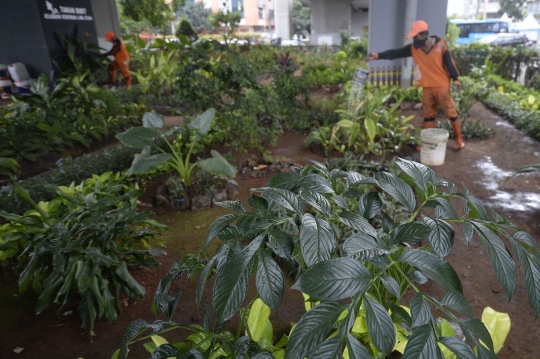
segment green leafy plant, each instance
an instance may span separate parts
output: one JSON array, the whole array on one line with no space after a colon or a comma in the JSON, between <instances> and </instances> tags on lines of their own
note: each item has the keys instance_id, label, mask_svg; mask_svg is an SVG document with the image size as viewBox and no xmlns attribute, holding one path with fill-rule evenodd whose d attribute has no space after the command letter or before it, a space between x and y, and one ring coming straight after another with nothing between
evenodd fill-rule
<instances>
[{"instance_id":1,"label":"green leafy plant","mask_svg":"<svg viewBox=\"0 0 540 359\"><path fill-rule=\"evenodd\" d=\"M185 154L180 146L175 146L168 140L168 136L178 136L182 128L177 128L164 132L158 131L163 125L163 117L154 113L148 112L143 116L143 127L133 127L123 133L117 135L118 139L127 146L143 150L137 154L127 174L143 174L165 163L169 163L181 178L188 188L192 185L193 173L196 167L204 171L217 175L235 177L236 169L228 163L226 159L215 150L211 151L212 157L192 163L190 161L195 144L210 131L215 113L215 109L209 109L198 116L185 127L183 136L189 137ZM164 141L172 152L168 154L155 143L157 139ZM152 151L160 152L152 155ZM194 132L193 136L190 131Z\"/></svg>"},{"instance_id":2,"label":"green leafy plant","mask_svg":"<svg viewBox=\"0 0 540 359\"><path fill-rule=\"evenodd\" d=\"M162 51L152 52L146 59L147 63L143 64L140 70L131 72L141 87L142 92L156 95L158 98L164 96L170 96L174 86L178 80L178 72L180 67L180 63L177 59L178 53L175 51Z\"/></svg>"},{"instance_id":3,"label":"green leafy plant","mask_svg":"<svg viewBox=\"0 0 540 359\"><path fill-rule=\"evenodd\" d=\"M473 120L466 118L460 121L461 129L463 139L485 139L489 138L493 136L493 130L489 127L478 120ZM454 135L453 129L449 121L447 120L441 122L437 121L437 128L441 128L447 130L449 133L450 138L455 138L455 133Z\"/></svg>"},{"instance_id":4,"label":"green leafy plant","mask_svg":"<svg viewBox=\"0 0 540 359\"><path fill-rule=\"evenodd\" d=\"M281 303L285 287L284 275L274 258L295 259L301 264L302 273L292 288L306 294L311 302L320 302L302 317L291 332L284 355L284 359L302 359L306 357L341 357L346 349L349 357L371 358L371 352L381 358L392 353L397 340L394 323L406 323L410 331L404 350L403 358L441 358L443 348L459 357L477 358L471 346L476 346L480 358L495 358L495 345L488 329L479 319L474 319L472 309L464 295L460 279L446 258L454 246L454 225L461 225L468 245L476 236L485 247L496 276L508 297L512 297L517 285L516 263L510 253L510 249L525 272L524 279L530 305L536 315L540 314L540 300L536 290L540 285L540 249L532 237L508 221L506 217L492 210L490 215L477 198L466 189L460 191L456 185L437 176L430 168L421 164L400 159L397 163L404 173L401 178L387 172L376 172L370 178L353 171L328 170L323 164L316 162L301 169L275 175L265 187L251 189L254 194L248 201L251 211L240 201L227 201L219 205L234 211L217 219L210 225L205 243L196 257L190 256L190 265L184 259L162 281L160 288L168 291L171 281L185 271L194 278L200 270L196 301L200 303L202 290L211 274L216 273L212 301L216 332L220 331L224 323L239 311L246 296L252 273L256 273L255 282L258 294L264 303L277 313ZM433 307L446 318L458 324L463 332L466 341L447 336L439 330L432 312ZM138 321L127 329L120 357L124 358L131 338L145 328L153 328L156 332L170 324L162 321L152 324ZM396 221L387 214L380 196L383 192L398 202L410 215L404 220ZM365 323L371 342L362 342L353 335L353 327L365 309ZM425 293L417 284L432 281L446 292L442 298ZM343 223L352 234L339 243L331 223ZM404 292L409 289L415 292L410 304L410 314L400 306ZM156 300L154 305L167 309L176 302L176 296L167 293L164 301ZM204 252L215 236L222 243L210 257ZM455 210L454 200L462 201L463 211ZM362 190L367 183L377 190L368 192ZM285 223L294 228L286 233L281 229ZM374 217L380 219L381 227L372 225ZM345 201L344 197L355 200L354 208ZM501 238L505 237L511 246L507 247Z\"/></svg>"},{"instance_id":5,"label":"green leafy plant","mask_svg":"<svg viewBox=\"0 0 540 359\"><path fill-rule=\"evenodd\" d=\"M6 255L20 253L18 259L24 269L19 276L19 288L22 293L30 287L39 294L36 305L36 313L40 314L53 303L59 304L58 314L69 312L74 301L79 304L77 308L83 328L89 327L93 336L94 321L105 316L110 323L114 323L121 309L120 296L124 292L129 298L139 299L145 296L145 289L129 274L128 267L153 266L159 264L153 257L165 252L151 248L150 241L156 237L157 230L167 228L150 219L151 212L137 212L136 201L142 190L118 185L119 175L113 176L111 172L98 176L94 176L79 185L61 186L57 188L58 197L49 202L34 202L27 191L14 182L17 194L32 205L33 209L20 216L0 211L0 216L7 222L0 228L0 261L6 261Z\"/></svg>"},{"instance_id":6,"label":"green leafy plant","mask_svg":"<svg viewBox=\"0 0 540 359\"><path fill-rule=\"evenodd\" d=\"M382 154L388 151L398 151L405 143L411 143L415 141L415 130L413 126L407 123L415 116L403 117L399 108L401 101L399 101L390 108L386 107L386 102L390 99L389 95L384 96L374 93L366 92L362 99L355 103L350 108L336 111L341 115L341 120L334 125L332 132L332 138L338 142L342 153L347 149L358 152Z\"/></svg>"}]
</instances>

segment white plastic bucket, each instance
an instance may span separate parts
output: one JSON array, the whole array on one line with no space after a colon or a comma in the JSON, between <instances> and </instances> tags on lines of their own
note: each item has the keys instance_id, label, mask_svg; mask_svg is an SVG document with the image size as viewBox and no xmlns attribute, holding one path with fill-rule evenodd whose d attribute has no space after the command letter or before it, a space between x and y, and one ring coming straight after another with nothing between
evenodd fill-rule
<instances>
[{"instance_id":1,"label":"white plastic bucket","mask_svg":"<svg viewBox=\"0 0 540 359\"><path fill-rule=\"evenodd\" d=\"M449 131L442 129L431 128L429 129L423 129L420 134L421 140L421 144L420 163L431 166L438 166L444 164L446 148L446 144L449 137Z\"/></svg>"},{"instance_id":2,"label":"white plastic bucket","mask_svg":"<svg viewBox=\"0 0 540 359\"><path fill-rule=\"evenodd\" d=\"M24 64L19 62L20 63L14 63L8 66L9 73L14 82L18 82L28 80L30 79L30 77L27 70L25 65Z\"/></svg>"},{"instance_id":3,"label":"white plastic bucket","mask_svg":"<svg viewBox=\"0 0 540 359\"><path fill-rule=\"evenodd\" d=\"M23 81L16 81L15 84L17 87L19 94L26 95L32 94L31 93L30 89L31 85L31 80L25 80Z\"/></svg>"}]
</instances>

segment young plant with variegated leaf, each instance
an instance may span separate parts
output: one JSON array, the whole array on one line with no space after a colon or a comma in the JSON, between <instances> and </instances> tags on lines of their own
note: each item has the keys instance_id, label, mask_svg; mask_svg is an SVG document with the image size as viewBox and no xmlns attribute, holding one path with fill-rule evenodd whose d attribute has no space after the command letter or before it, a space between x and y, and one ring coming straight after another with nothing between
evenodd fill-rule
<instances>
[{"instance_id":1,"label":"young plant with variegated leaf","mask_svg":"<svg viewBox=\"0 0 540 359\"><path fill-rule=\"evenodd\" d=\"M175 169L187 187L191 186L195 167L212 174L229 177L235 177L237 170L220 154L216 150L211 151L212 158L204 159L191 164L191 156L195 145L211 128L215 113L215 109L209 109L198 116L185 127L176 127L170 130L163 132L159 130L163 127L164 122L162 117L156 113L146 112L143 118L143 127L133 127L116 136L125 145L142 150L142 152L136 155L126 175L143 174L167 162ZM170 137L177 137L183 136L187 140L188 153L183 153L179 147L171 144ZM161 148L156 143L158 139L163 140L172 152L168 153Z\"/></svg>"},{"instance_id":2,"label":"young plant with variegated leaf","mask_svg":"<svg viewBox=\"0 0 540 359\"><path fill-rule=\"evenodd\" d=\"M536 315L540 314L540 249L532 237L511 223L502 215L492 210L490 216L479 200L465 188L461 192L453 183L437 177L433 170L421 164L400 159L398 164L404 173L399 177L387 172L375 172L371 178L355 172L331 171L317 161L303 169L293 168L293 172L276 174L265 187L252 189L253 195L248 201L249 211L241 201L222 202L221 206L236 212L219 217L211 224L195 265L182 270L192 274L200 270L196 301L201 303L202 291L208 278L215 274L212 299L215 329L218 334L225 322L238 313L246 296L252 273L256 273L255 283L259 297L277 314L285 289L285 276L275 258L285 261L296 260L303 265L302 273L292 288L308 295L311 301L320 302L305 314L294 327L284 353L284 359L342 358L346 349L348 358L383 358L390 355L398 342L394 323L408 323L410 331L402 358L443 358L443 348L460 358L496 358L493 340L484 323L474 318L472 309L464 295L461 282L452 266L445 259L454 246L454 225L462 228L468 245L475 235L485 247L497 277L510 300L517 286L516 263L501 237L505 237L524 272L524 280L530 305ZM383 191L397 201L411 214L405 221L397 222L388 216L380 196ZM439 329L433 313L434 309L460 326L466 340L444 335ZM337 222L347 226L353 233L341 243L337 241L332 224ZM444 289L445 295L435 296L424 292L418 285L430 281ZM134 333L154 325L140 322L129 329L123 346L125 354ZM168 309L176 298L167 293L171 278L168 285L161 285L160 305ZM355 334L353 328L359 317L364 317L370 340ZM415 292L410 303L410 314L401 307L406 290ZM215 236L221 243L214 255L210 256L204 252ZM458 212L452 204L455 200L463 202L463 210ZM356 199L358 206L351 207L345 197ZM161 330L175 324L158 321ZM375 217L382 224L379 229L373 226ZM285 223L294 230L284 232ZM376 190L365 192L366 184ZM207 355L209 351L199 351L197 355Z\"/></svg>"}]
</instances>

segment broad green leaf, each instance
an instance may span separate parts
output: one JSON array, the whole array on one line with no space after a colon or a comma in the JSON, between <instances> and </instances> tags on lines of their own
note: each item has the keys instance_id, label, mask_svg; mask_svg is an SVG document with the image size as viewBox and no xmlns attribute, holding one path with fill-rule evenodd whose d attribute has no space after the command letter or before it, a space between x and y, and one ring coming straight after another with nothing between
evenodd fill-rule
<instances>
[{"instance_id":1,"label":"broad green leaf","mask_svg":"<svg viewBox=\"0 0 540 359\"><path fill-rule=\"evenodd\" d=\"M193 121L189 122L188 127L191 129L196 130L199 136L205 136L208 132L211 126L215 113L215 109L210 108L196 117Z\"/></svg>"},{"instance_id":2,"label":"broad green leaf","mask_svg":"<svg viewBox=\"0 0 540 359\"><path fill-rule=\"evenodd\" d=\"M326 337L336 322L338 318L347 307L346 305L335 302L325 302L316 306L305 314L295 326L289 339L285 353L285 359L302 359L322 342Z\"/></svg>"},{"instance_id":3,"label":"broad green leaf","mask_svg":"<svg viewBox=\"0 0 540 359\"><path fill-rule=\"evenodd\" d=\"M252 192L260 192L262 197L268 201L272 201L285 208L295 212L300 215L304 214L303 213L303 206L294 193L288 190L278 188L264 187L263 188L251 189Z\"/></svg>"},{"instance_id":4,"label":"broad green leaf","mask_svg":"<svg viewBox=\"0 0 540 359\"><path fill-rule=\"evenodd\" d=\"M428 323L413 330L412 334L409 339L403 355L403 359L443 359L443 355L438 346L436 337L431 325Z\"/></svg>"},{"instance_id":5,"label":"broad green leaf","mask_svg":"<svg viewBox=\"0 0 540 359\"><path fill-rule=\"evenodd\" d=\"M294 172L281 172L274 175L269 181L266 186L267 187L279 188L284 189L290 190L296 186L301 181L303 177L301 174Z\"/></svg>"},{"instance_id":6,"label":"broad green leaf","mask_svg":"<svg viewBox=\"0 0 540 359\"><path fill-rule=\"evenodd\" d=\"M429 324L433 319L432 313L429 305L425 299L424 295L420 292L418 292L412 298L410 306L411 314L413 322L412 324L412 328L420 327L426 324Z\"/></svg>"},{"instance_id":7,"label":"broad green leaf","mask_svg":"<svg viewBox=\"0 0 540 359\"><path fill-rule=\"evenodd\" d=\"M0 157L0 170L3 166L4 167L10 168L13 172L16 172L17 171L19 167L19 163L14 159L12 158Z\"/></svg>"},{"instance_id":8,"label":"broad green leaf","mask_svg":"<svg viewBox=\"0 0 540 359\"><path fill-rule=\"evenodd\" d=\"M311 266L300 276L298 280L292 288L307 294L311 297L320 300L339 300L354 296L357 293L366 291L370 284L372 278L371 274L362 263L354 259L353 258L337 258L317 263Z\"/></svg>"},{"instance_id":9,"label":"broad green leaf","mask_svg":"<svg viewBox=\"0 0 540 359\"><path fill-rule=\"evenodd\" d=\"M451 324L445 319L443 318L441 318L437 320L439 321L440 319L440 335L441 337L448 336L454 336L455 338L456 334L455 331Z\"/></svg>"},{"instance_id":10,"label":"broad green leaf","mask_svg":"<svg viewBox=\"0 0 540 359\"><path fill-rule=\"evenodd\" d=\"M377 238L377 232L369 222L365 218L358 214L353 213L348 211L344 211L339 215L339 219L346 225L352 228Z\"/></svg>"},{"instance_id":11,"label":"broad green leaf","mask_svg":"<svg viewBox=\"0 0 540 359\"><path fill-rule=\"evenodd\" d=\"M377 184L386 192L395 199L406 207L409 211L414 212L416 206L416 202L414 194L409 186L401 179L390 173L384 172L378 172L373 175Z\"/></svg>"},{"instance_id":12,"label":"broad green leaf","mask_svg":"<svg viewBox=\"0 0 540 359\"><path fill-rule=\"evenodd\" d=\"M387 291L394 296L399 299L401 298L400 287L398 282L392 277L388 275L382 275L380 278L381 282Z\"/></svg>"},{"instance_id":13,"label":"broad green leaf","mask_svg":"<svg viewBox=\"0 0 540 359\"><path fill-rule=\"evenodd\" d=\"M487 253L493 267L496 275L507 294L509 300L510 300L515 290L517 283L515 263L512 258L508 250L500 238L488 228L481 224L472 221L472 224L481 238L483 243L486 247Z\"/></svg>"},{"instance_id":14,"label":"broad green leaf","mask_svg":"<svg viewBox=\"0 0 540 359\"><path fill-rule=\"evenodd\" d=\"M370 192L363 195L360 199L358 208L360 215L366 219L370 219L374 217L381 211L382 207L382 202L378 193L379 192Z\"/></svg>"},{"instance_id":15,"label":"broad green leaf","mask_svg":"<svg viewBox=\"0 0 540 359\"><path fill-rule=\"evenodd\" d=\"M406 263L417 269L428 278L434 281L447 291L455 290L461 293L463 292L461 283L456 273L450 264L433 254L422 250L408 249L402 253L398 260Z\"/></svg>"},{"instance_id":16,"label":"broad green leaf","mask_svg":"<svg viewBox=\"0 0 540 359\"><path fill-rule=\"evenodd\" d=\"M212 257L208 262L205 267L201 272L198 283L196 291L196 303L199 304L201 300L204 288L209 275L214 266L214 263L217 259L217 257Z\"/></svg>"},{"instance_id":17,"label":"broad green leaf","mask_svg":"<svg viewBox=\"0 0 540 359\"><path fill-rule=\"evenodd\" d=\"M268 230L269 238L267 243L270 248L279 256L286 259L291 259L291 256L294 249L294 240L290 235L283 231L272 228Z\"/></svg>"},{"instance_id":18,"label":"broad green leaf","mask_svg":"<svg viewBox=\"0 0 540 359\"><path fill-rule=\"evenodd\" d=\"M396 330L390 316L385 308L381 304L365 295L364 296L364 304L366 311L366 319L369 332L377 349L388 355L392 352L396 339Z\"/></svg>"},{"instance_id":19,"label":"broad green leaf","mask_svg":"<svg viewBox=\"0 0 540 359\"><path fill-rule=\"evenodd\" d=\"M347 348L349 359L372 359L372 357L364 345L353 336L347 332L346 339Z\"/></svg>"},{"instance_id":20,"label":"broad green leaf","mask_svg":"<svg viewBox=\"0 0 540 359\"><path fill-rule=\"evenodd\" d=\"M438 339L440 343L441 343L453 353L455 354L458 359L477 359L476 356L470 346L463 341L455 337L443 337Z\"/></svg>"},{"instance_id":21,"label":"broad green leaf","mask_svg":"<svg viewBox=\"0 0 540 359\"><path fill-rule=\"evenodd\" d=\"M415 183L424 193L428 193L428 182L434 183L436 178L434 171L430 168L420 163L414 162L399 158L397 162L398 166L407 174L413 179Z\"/></svg>"},{"instance_id":22,"label":"broad green leaf","mask_svg":"<svg viewBox=\"0 0 540 359\"><path fill-rule=\"evenodd\" d=\"M162 153L151 155L150 152L150 147L146 147L143 151L135 156L131 166L126 174L130 176L134 174L144 174L153 169L166 162L171 158L171 154L166 154Z\"/></svg>"},{"instance_id":23,"label":"broad green leaf","mask_svg":"<svg viewBox=\"0 0 540 359\"><path fill-rule=\"evenodd\" d=\"M374 259L383 255L387 255L389 252L383 242L379 242L376 238L370 236L364 233L357 233L348 238L343 244L343 249L347 257L352 257L356 259L361 261L370 260Z\"/></svg>"},{"instance_id":24,"label":"broad green leaf","mask_svg":"<svg viewBox=\"0 0 540 359\"><path fill-rule=\"evenodd\" d=\"M300 228L300 242L302 254L307 265L310 266L323 261L329 260L333 251L334 251L336 244L334 233L330 225L326 220L312 216L311 214L304 214L302 220L302 224Z\"/></svg>"},{"instance_id":25,"label":"broad green leaf","mask_svg":"<svg viewBox=\"0 0 540 359\"><path fill-rule=\"evenodd\" d=\"M428 217L424 217L424 222L432 229L428 237L430 245L434 251L439 257L443 258L451 252L453 246L454 240L454 230L449 224L444 221L437 219L432 219Z\"/></svg>"},{"instance_id":26,"label":"broad green leaf","mask_svg":"<svg viewBox=\"0 0 540 359\"><path fill-rule=\"evenodd\" d=\"M235 214L228 214L223 216L216 219L209 227L205 242L199 251L204 251L208 246L208 245L213 238L215 236L222 230L228 226L231 223L241 217L241 215Z\"/></svg>"},{"instance_id":27,"label":"broad green leaf","mask_svg":"<svg viewBox=\"0 0 540 359\"><path fill-rule=\"evenodd\" d=\"M333 193L334 191L330 182L321 176L316 174L310 174L303 177L298 183L299 186L308 191L318 193Z\"/></svg>"},{"instance_id":28,"label":"broad green leaf","mask_svg":"<svg viewBox=\"0 0 540 359\"><path fill-rule=\"evenodd\" d=\"M485 209L479 200L471 194L469 193L458 193L456 195L465 199L472 210L469 212L469 216L476 218L479 218L483 220L489 221L489 218Z\"/></svg>"},{"instance_id":29,"label":"broad green leaf","mask_svg":"<svg viewBox=\"0 0 540 359\"><path fill-rule=\"evenodd\" d=\"M258 213L256 214L265 214L268 209L268 202L264 199L258 196L253 195L255 196L251 196L248 200L248 204Z\"/></svg>"},{"instance_id":30,"label":"broad green leaf","mask_svg":"<svg viewBox=\"0 0 540 359\"><path fill-rule=\"evenodd\" d=\"M374 121L370 118L366 118L364 122L365 128L370 141L373 142L375 138L376 134L376 127Z\"/></svg>"},{"instance_id":31,"label":"broad green leaf","mask_svg":"<svg viewBox=\"0 0 540 359\"><path fill-rule=\"evenodd\" d=\"M253 341L257 342L262 338L262 334L265 329L270 316L271 311L269 307L258 297L253 303L250 309L249 314L247 321L247 325L251 334Z\"/></svg>"},{"instance_id":32,"label":"broad green leaf","mask_svg":"<svg viewBox=\"0 0 540 359\"><path fill-rule=\"evenodd\" d=\"M535 313L536 318L540 315L540 266L538 262L533 260L528 256L524 262L524 276L526 285L526 289L529 302L531 307Z\"/></svg>"},{"instance_id":33,"label":"broad green leaf","mask_svg":"<svg viewBox=\"0 0 540 359\"><path fill-rule=\"evenodd\" d=\"M376 183L374 179L370 177L366 177L357 172L349 171L351 172L347 172L347 188L351 186L363 184L374 184Z\"/></svg>"},{"instance_id":34,"label":"broad green leaf","mask_svg":"<svg viewBox=\"0 0 540 359\"><path fill-rule=\"evenodd\" d=\"M330 217L331 211L331 205L329 201L322 195L318 193L301 190L299 193L300 198L306 203L310 205L324 214Z\"/></svg>"},{"instance_id":35,"label":"broad green leaf","mask_svg":"<svg viewBox=\"0 0 540 359\"><path fill-rule=\"evenodd\" d=\"M434 207L437 209L441 209L439 218L448 219L458 219L459 217L455 209L452 205L447 199L439 197L438 197L429 202L425 205L428 207Z\"/></svg>"},{"instance_id":36,"label":"broad green leaf","mask_svg":"<svg viewBox=\"0 0 540 359\"><path fill-rule=\"evenodd\" d=\"M441 302L443 306L453 309L466 316L472 319L473 315L473 311L472 308L463 294L457 291L449 291L445 296Z\"/></svg>"},{"instance_id":37,"label":"broad green leaf","mask_svg":"<svg viewBox=\"0 0 540 359\"><path fill-rule=\"evenodd\" d=\"M343 353L345 342L344 336L340 333L338 335L325 340L311 352L308 356L311 359L342 359Z\"/></svg>"},{"instance_id":38,"label":"broad green leaf","mask_svg":"<svg viewBox=\"0 0 540 359\"><path fill-rule=\"evenodd\" d=\"M524 244L533 250L535 254L539 254L540 250L535 240L532 236L527 233L523 231L518 231L512 236L512 240L513 239L520 242Z\"/></svg>"},{"instance_id":39,"label":"broad green leaf","mask_svg":"<svg viewBox=\"0 0 540 359\"><path fill-rule=\"evenodd\" d=\"M511 327L511 323L509 315L505 313L498 312L487 306L482 313L482 321L485 325L489 332L493 340L494 352L496 355L501 350L503 346Z\"/></svg>"},{"instance_id":40,"label":"broad green leaf","mask_svg":"<svg viewBox=\"0 0 540 359\"><path fill-rule=\"evenodd\" d=\"M463 230L465 238L467 245L469 245L471 240L474 235L474 227L470 221L464 220L463 225Z\"/></svg>"},{"instance_id":41,"label":"broad green leaf","mask_svg":"<svg viewBox=\"0 0 540 359\"><path fill-rule=\"evenodd\" d=\"M256 284L257 290L262 300L277 313L283 297L285 282L282 271L272 257L268 255L265 251L259 249L258 256L258 262L256 280Z\"/></svg>"},{"instance_id":42,"label":"broad green leaf","mask_svg":"<svg viewBox=\"0 0 540 359\"><path fill-rule=\"evenodd\" d=\"M223 208L230 209L234 211L242 213L246 213L247 212L241 200L232 201L228 200L229 201L216 202L215 205L216 205Z\"/></svg>"},{"instance_id":43,"label":"broad green leaf","mask_svg":"<svg viewBox=\"0 0 540 359\"><path fill-rule=\"evenodd\" d=\"M165 359L179 357L183 354L173 345L168 343L166 344L161 345L154 350L150 357L150 359Z\"/></svg>"},{"instance_id":44,"label":"broad green leaf","mask_svg":"<svg viewBox=\"0 0 540 359\"><path fill-rule=\"evenodd\" d=\"M312 166L326 176L329 174L328 169L324 164L314 160L309 159L307 160L314 164L310 165Z\"/></svg>"},{"instance_id":45,"label":"broad green leaf","mask_svg":"<svg viewBox=\"0 0 540 359\"><path fill-rule=\"evenodd\" d=\"M337 169L335 169L331 171L328 177L331 181L331 179L340 178L347 178L347 172Z\"/></svg>"},{"instance_id":46,"label":"broad green leaf","mask_svg":"<svg viewBox=\"0 0 540 359\"><path fill-rule=\"evenodd\" d=\"M142 120L144 129L145 128L155 129L158 128L162 128L164 123L163 118L161 115L154 112L146 112L143 116Z\"/></svg>"},{"instance_id":47,"label":"broad green leaf","mask_svg":"<svg viewBox=\"0 0 540 359\"><path fill-rule=\"evenodd\" d=\"M213 298L213 304L217 322L220 323L231 318L237 312L241 306L246 294L252 268L254 255L258 249L265 235L260 235L255 239L241 251L237 253L229 260L225 264L219 271L214 287Z\"/></svg>"},{"instance_id":48,"label":"broad green leaf","mask_svg":"<svg viewBox=\"0 0 540 359\"><path fill-rule=\"evenodd\" d=\"M398 243L414 243L422 241L426 239L430 234L432 230L429 226L421 222L409 222L401 225L397 227L392 231L388 237L388 245L392 245Z\"/></svg>"},{"instance_id":49,"label":"broad green leaf","mask_svg":"<svg viewBox=\"0 0 540 359\"><path fill-rule=\"evenodd\" d=\"M127 146L138 149L143 149L148 146L152 147L156 147L154 140L160 136L160 133L154 129L142 127L132 127L124 132L116 135L119 141Z\"/></svg>"},{"instance_id":50,"label":"broad green leaf","mask_svg":"<svg viewBox=\"0 0 540 359\"><path fill-rule=\"evenodd\" d=\"M383 232L389 234L394 228L394 221L385 213L383 215L382 221Z\"/></svg>"},{"instance_id":51,"label":"broad green leaf","mask_svg":"<svg viewBox=\"0 0 540 359\"><path fill-rule=\"evenodd\" d=\"M473 341L476 336L493 352L493 342L491 336L484 323L478 319L473 319L468 321L459 321L458 323L462 330L465 336L469 341Z\"/></svg>"},{"instance_id":52,"label":"broad green leaf","mask_svg":"<svg viewBox=\"0 0 540 359\"><path fill-rule=\"evenodd\" d=\"M332 199L336 205L337 205L342 208L346 210L348 210L348 208L347 204L345 200L342 196L338 195L336 195L332 197Z\"/></svg>"},{"instance_id":53,"label":"broad green leaf","mask_svg":"<svg viewBox=\"0 0 540 359\"><path fill-rule=\"evenodd\" d=\"M204 159L196 162L198 167L204 171L214 175L235 178L237 171L236 167L232 166L224 157L215 150L211 150L212 158Z\"/></svg>"},{"instance_id":54,"label":"broad green leaf","mask_svg":"<svg viewBox=\"0 0 540 359\"><path fill-rule=\"evenodd\" d=\"M402 322L406 324L407 326L412 327L412 319L409 312L406 310L401 306L393 304L389 305L393 317L399 318L395 321L398 323Z\"/></svg>"}]
</instances>

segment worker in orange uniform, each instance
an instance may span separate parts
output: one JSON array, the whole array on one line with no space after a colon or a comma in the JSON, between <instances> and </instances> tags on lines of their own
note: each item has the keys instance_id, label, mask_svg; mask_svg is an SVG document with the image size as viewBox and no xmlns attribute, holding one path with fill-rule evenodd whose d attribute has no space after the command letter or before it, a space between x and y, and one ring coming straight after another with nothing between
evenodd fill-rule
<instances>
[{"instance_id":1,"label":"worker in orange uniform","mask_svg":"<svg viewBox=\"0 0 540 359\"><path fill-rule=\"evenodd\" d=\"M460 123L450 89L450 79L452 79L457 91L461 90L458 71L450 55L445 41L435 36L428 36L428 25L425 21L419 20L412 24L411 30L405 38L413 38L413 43L399 49L395 49L377 53L369 53L366 57L366 61L385 59L391 60L396 58L413 57L415 64L415 87L423 87L422 107L424 118L423 128L436 128L435 120L439 105L450 121L455 135L457 148L461 149L465 147L461 132Z\"/></svg>"},{"instance_id":2,"label":"worker in orange uniform","mask_svg":"<svg viewBox=\"0 0 540 359\"><path fill-rule=\"evenodd\" d=\"M106 82L109 84L116 84L116 73L119 69L125 80L126 88L129 89L131 88L131 76L129 70L129 63L130 57L123 42L112 32L107 32L105 38L106 41L110 42L114 45L111 50L102 56L114 56L114 60L109 66L109 80Z\"/></svg>"}]
</instances>

